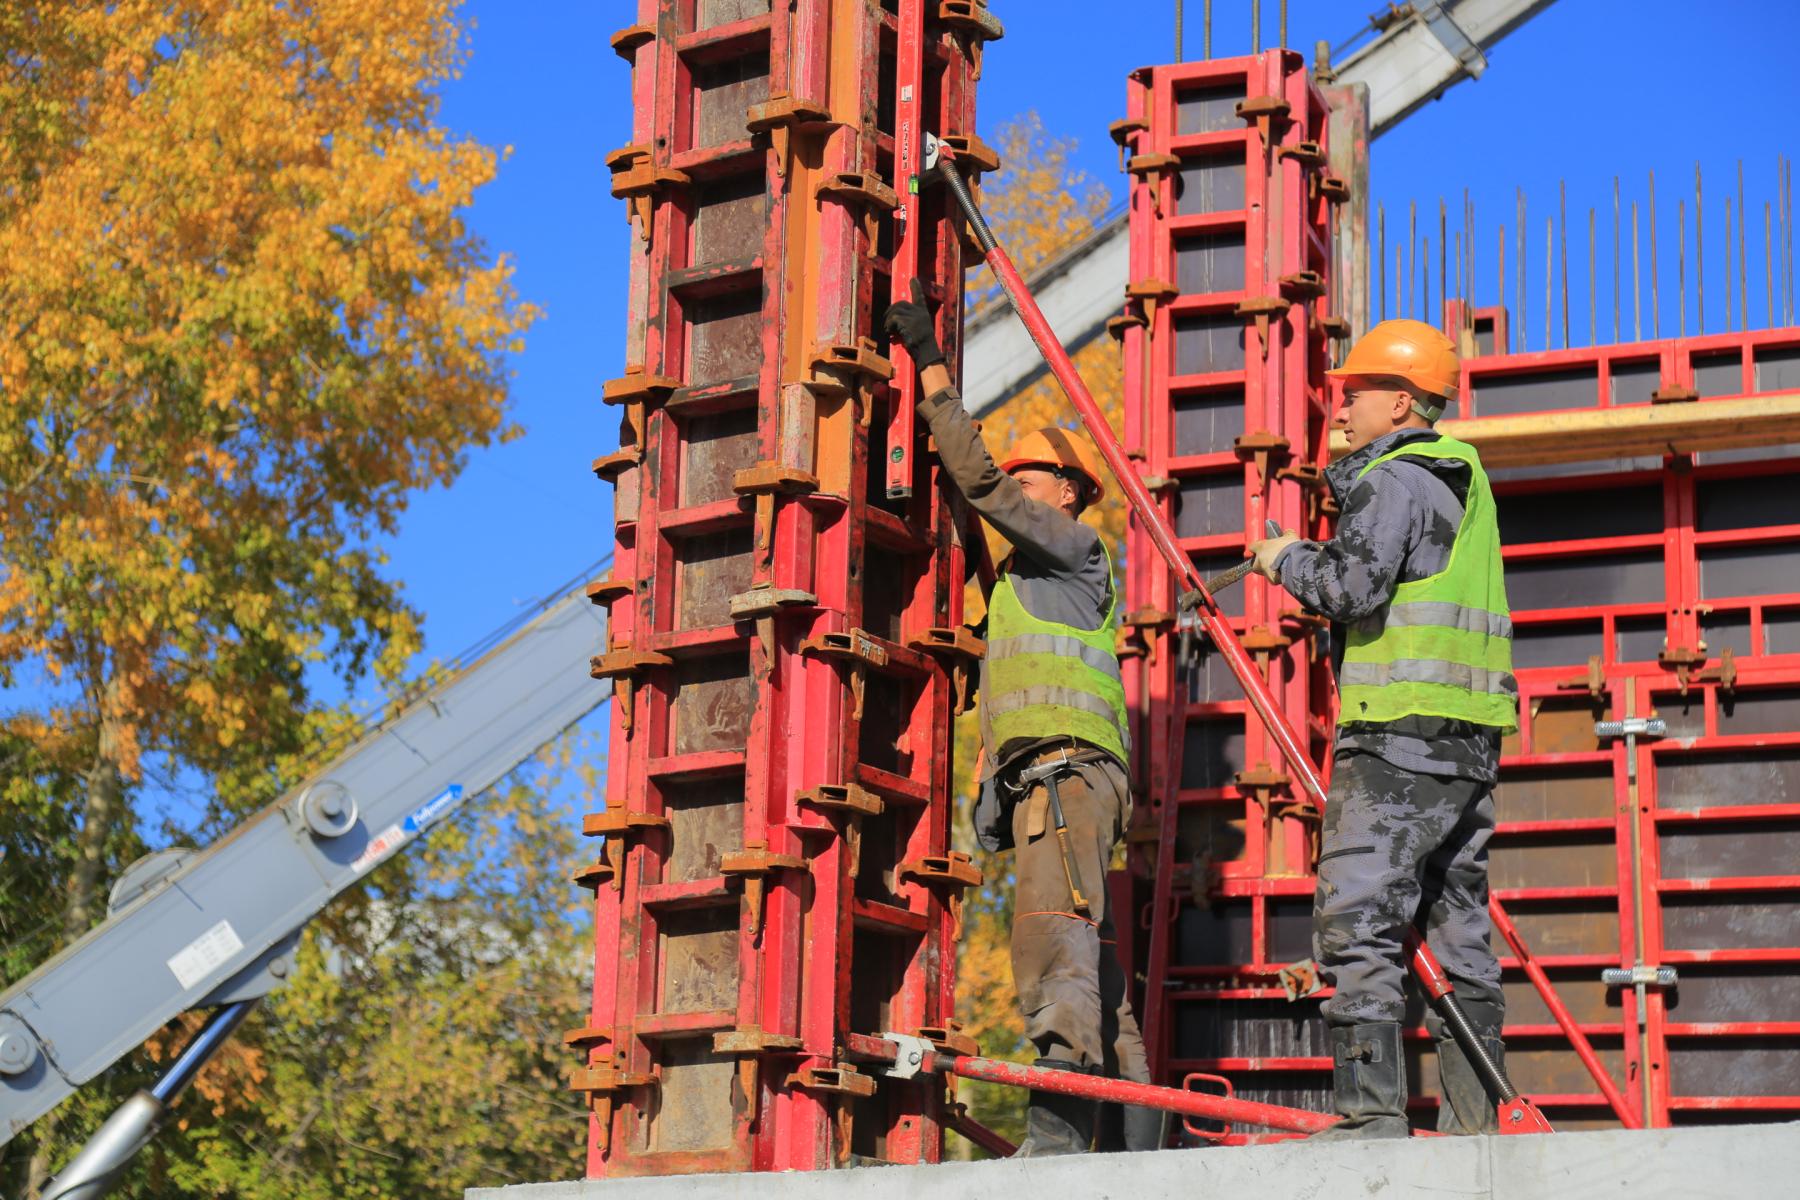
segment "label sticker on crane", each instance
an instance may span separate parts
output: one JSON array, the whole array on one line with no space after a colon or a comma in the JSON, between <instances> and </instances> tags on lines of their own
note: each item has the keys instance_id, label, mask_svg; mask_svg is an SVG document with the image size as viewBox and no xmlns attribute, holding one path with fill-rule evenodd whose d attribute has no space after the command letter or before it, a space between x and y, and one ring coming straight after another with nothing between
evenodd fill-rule
<instances>
[{"instance_id":1,"label":"label sticker on crane","mask_svg":"<svg viewBox=\"0 0 1800 1200\"><path fill-rule=\"evenodd\" d=\"M409 834L417 834L453 805L461 800L464 791L461 784L453 783L435 797L416 809L403 821L402 828Z\"/></svg>"},{"instance_id":2,"label":"label sticker on crane","mask_svg":"<svg viewBox=\"0 0 1800 1200\"><path fill-rule=\"evenodd\" d=\"M221 920L165 962L184 990L195 987L245 947L228 920Z\"/></svg>"}]
</instances>

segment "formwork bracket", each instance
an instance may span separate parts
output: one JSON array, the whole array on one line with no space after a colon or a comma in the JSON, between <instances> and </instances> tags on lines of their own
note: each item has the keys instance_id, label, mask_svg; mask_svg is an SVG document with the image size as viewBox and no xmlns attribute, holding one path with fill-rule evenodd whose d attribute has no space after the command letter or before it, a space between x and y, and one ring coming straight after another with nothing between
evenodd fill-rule
<instances>
[{"instance_id":1,"label":"formwork bracket","mask_svg":"<svg viewBox=\"0 0 1800 1200\"><path fill-rule=\"evenodd\" d=\"M1559 690L1585 690L1597 701L1607 693L1608 687L1602 655L1591 655L1588 660L1586 674L1558 682L1556 685Z\"/></svg>"},{"instance_id":2,"label":"formwork bracket","mask_svg":"<svg viewBox=\"0 0 1800 1200\"><path fill-rule=\"evenodd\" d=\"M720 874L726 877L739 879L743 882L746 902L751 912L751 938L760 937L763 925L766 876L778 870L807 870L807 861L799 856L770 852L766 841L751 840L744 843L744 850L723 855L720 861Z\"/></svg>"},{"instance_id":3,"label":"formwork bracket","mask_svg":"<svg viewBox=\"0 0 1800 1200\"><path fill-rule=\"evenodd\" d=\"M911 879L922 886L945 888L945 900L951 911L953 926L952 941L960 941L962 929L963 893L967 888L981 886L985 878L968 854L958 851L950 851L943 855L929 855L903 862L896 872L896 879Z\"/></svg>"},{"instance_id":4,"label":"formwork bracket","mask_svg":"<svg viewBox=\"0 0 1800 1200\"><path fill-rule=\"evenodd\" d=\"M762 462L736 472L733 478L733 491L741 496L753 496L755 500L755 544L759 565L767 566L773 553L776 496L809 494L819 489L819 479L811 473L773 462Z\"/></svg>"},{"instance_id":5,"label":"formwork bracket","mask_svg":"<svg viewBox=\"0 0 1800 1200\"><path fill-rule=\"evenodd\" d=\"M852 666L853 720L862 719L867 667L885 668L889 665L890 657L885 647L862 629L853 629L848 631L823 633L803 642L799 648L802 654L810 653L849 660Z\"/></svg>"},{"instance_id":6,"label":"formwork bracket","mask_svg":"<svg viewBox=\"0 0 1800 1200\"><path fill-rule=\"evenodd\" d=\"M973 1057L980 1056L980 1047L975 1038L963 1032L963 1024L953 1020L942 1026L923 1027L918 1032L919 1036L930 1042L938 1050L943 1053Z\"/></svg>"},{"instance_id":7,"label":"formwork bracket","mask_svg":"<svg viewBox=\"0 0 1800 1200\"><path fill-rule=\"evenodd\" d=\"M594 1121L599 1146L604 1150L609 1146L611 1119L616 1097L639 1089L660 1087L660 1080L654 1073L626 1071L616 1063L577 1068L571 1075L570 1090L585 1093Z\"/></svg>"},{"instance_id":8,"label":"formwork bracket","mask_svg":"<svg viewBox=\"0 0 1800 1200\"><path fill-rule=\"evenodd\" d=\"M1004 25L986 8L986 0L940 0L937 13L939 21L948 26L961 41L970 64L970 81L980 81L984 48L987 42L999 40L1004 36Z\"/></svg>"},{"instance_id":9,"label":"formwork bracket","mask_svg":"<svg viewBox=\"0 0 1800 1200\"><path fill-rule=\"evenodd\" d=\"M628 471L637 468L641 463L641 449L634 445L628 445L613 453L595 458L591 465L591 472L601 481L617 485L619 477Z\"/></svg>"},{"instance_id":10,"label":"formwork bracket","mask_svg":"<svg viewBox=\"0 0 1800 1200\"><path fill-rule=\"evenodd\" d=\"M611 195L627 201L629 221L637 225L640 242L647 248L650 241L654 206L657 195L666 188L687 186L693 181L685 172L657 165L647 147L633 144L608 153L605 161L612 174Z\"/></svg>"},{"instance_id":11,"label":"formwork bracket","mask_svg":"<svg viewBox=\"0 0 1800 1200\"><path fill-rule=\"evenodd\" d=\"M868 244L872 249L878 242L877 222L881 213L890 213L899 207L900 201L897 193L873 171L842 171L827 178L814 191L818 199L830 199L859 210Z\"/></svg>"},{"instance_id":12,"label":"formwork bracket","mask_svg":"<svg viewBox=\"0 0 1800 1200\"><path fill-rule=\"evenodd\" d=\"M1168 281L1156 278L1150 278L1129 282L1124 290L1128 301L1137 301L1142 311L1144 325L1154 329L1156 313L1159 306L1175 299L1180 295L1179 289Z\"/></svg>"},{"instance_id":13,"label":"formwork bracket","mask_svg":"<svg viewBox=\"0 0 1800 1200\"><path fill-rule=\"evenodd\" d=\"M1271 459L1285 459L1290 456L1292 443L1287 437L1264 429L1245 434L1234 439L1233 451L1242 461L1254 463L1257 470L1259 488L1268 477Z\"/></svg>"},{"instance_id":14,"label":"formwork bracket","mask_svg":"<svg viewBox=\"0 0 1800 1200\"><path fill-rule=\"evenodd\" d=\"M1125 163L1125 172L1137 176L1149 187L1154 214L1159 218L1164 215L1164 193L1167 180L1167 173L1179 167L1182 160L1177 156L1165 153L1141 153L1131 156Z\"/></svg>"},{"instance_id":15,"label":"formwork bracket","mask_svg":"<svg viewBox=\"0 0 1800 1200\"><path fill-rule=\"evenodd\" d=\"M930 627L907 641L909 647L944 660L946 668L952 675L955 715L961 715L974 707L976 669L986 652L986 642L964 626L948 627Z\"/></svg>"},{"instance_id":16,"label":"formwork bracket","mask_svg":"<svg viewBox=\"0 0 1800 1200\"><path fill-rule=\"evenodd\" d=\"M1253 318L1258 331L1263 358L1267 358L1270 350L1269 325L1272 318L1279 318L1285 314L1291 303L1288 299L1278 296L1248 296L1235 307L1235 314L1241 318Z\"/></svg>"},{"instance_id":17,"label":"formwork bracket","mask_svg":"<svg viewBox=\"0 0 1800 1200\"><path fill-rule=\"evenodd\" d=\"M712 1047L715 1054L737 1058L737 1081L748 1106L748 1125L752 1130L756 1127L759 1115L760 1072L763 1058L803 1053L803 1041L797 1037L770 1033L753 1025L715 1032L712 1037Z\"/></svg>"},{"instance_id":18,"label":"formwork bracket","mask_svg":"<svg viewBox=\"0 0 1800 1200\"><path fill-rule=\"evenodd\" d=\"M1305 166L1313 167L1325 165L1328 156L1322 145L1315 141L1302 141L1292 145L1280 147L1277 151L1277 158L1291 159Z\"/></svg>"},{"instance_id":19,"label":"formwork bracket","mask_svg":"<svg viewBox=\"0 0 1800 1200\"><path fill-rule=\"evenodd\" d=\"M611 679L615 686L615 698L624 732L629 733L632 722L633 698L637 677L650 668L672 666L673 659L663 654L626 648L613 650L590 658L590 677L597 679Z\"/></svg>"},{"instance_id":20,"label":"formwork bracket","mask_svg":"<svg viewBox=\"0 0 1800 1200\"><path fill-rule=\"evenodd\" d=\"M623 28L611 35L609 42L614 51L628 63L634 62L636 49L655 40L656 32L654 25L648 24L638 24Z\"/></svg>"},{"instance_id":21,"label":"formwork bracket","mask_svg":"<svg viewBox=\"0 0 1800 1200\"><path fill-rule=\"evenodd\" d=\"M593 605L604 607L635 593L636 581L630 580L609 578L591 581L583 591Z\"/></svg>"},{"instance_id":22,"label":"formwork bracket","mask_svg":"<svg viewBox=\"0 0 1800 1200\"><path fill-rule=\"evenodd\" d=\"M1143 118L1127 118L1110 123L1109 134L1119 149L1119 169L1125 172L1128 153L1135 148L1134 144L1140 135L1149 131L1149 122Z\"/></svg>"},{"instance_id":23,"label":"formwork bracket","mask_svg":"<svg viewBox=\"0 0 1800 1200\"><path fill-rule=\"evenodd\" d=\"M837 126L828 109L821 105L804 99L790 96L778 96L750 106L746 114L746 127L751 134L766 133L770 136L777 176L783 178L788 175L792 161L792 138L803 133L824 132Z\"/></svg>"},{"instance_id":24,"label":"formwork bracket","mask_svg":"<svg viewBox=\"0 0 1800 1200\"><path fill-rule=\"evenodd\" d=\"M668 377L646 374L641 366L634 367L628 366L625 374L604 384L602 390L602 402L608 404L623 405L666 400L671 393L682 386L680 380Z\"/></svg>"},{"instance_id":25,"label":"formwork bracket","mask_svg":"<svg viewBox=\"0 0 1800 1200\"><path fill-rule=\"evenodd\" d=\"M842 833L845 844L848 876L853 879L859 877L862 825L864 816L877 816L885 810L885 803L880 796L853 783L840 784L826 784L797 793L794 799L795 805L804 805L844 818Z\"/></svg>"},{"instance_id":26,"label":"formwork bracket","mask_svg":"<svg viewBox=\"0 0 1800 1200\"><path fill-rule=\"evenodd\" d=\"M623 890L624 856L629 840L651 830L665 830L670 828L670 820L660 815L623 808L610 808L599 812L584 814L582 830L584 836L606 838L603 853L605 871L598 871L599 863L577 874L595 879L595 885L610 880L616 890Z\"/></svg>"}]
</instances>

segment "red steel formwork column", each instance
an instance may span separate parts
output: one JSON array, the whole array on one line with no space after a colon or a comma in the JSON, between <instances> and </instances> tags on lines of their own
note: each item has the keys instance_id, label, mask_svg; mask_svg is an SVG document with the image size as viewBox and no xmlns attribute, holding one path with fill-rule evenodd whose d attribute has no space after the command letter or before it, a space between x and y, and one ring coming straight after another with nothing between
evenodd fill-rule
<instances>
[{"instance_id":1,"label":"red steel formwork column","mask_svg":"<svg viewBox=\"0 0 1800 1200\"><path fill-rule=\"evenodd\" d=\"M1800 464L1793 422L1756 447L1667 454L1654 444L1635 457L1554 462L1557 454L1518 445L1506 428L1536 422L1556 436L1563 418L1613 410L1649 419L1741 405L1751 396L1766 416L1800 387L1800 330L1784 329L1467 360L1462 402L1450 431L1482 447L1498 497L1526 727L1504 748L1492 882L1635 1110L1653 1125L1794 1118L1800 1111L1800 856L1800 495L1790 484ZM1507 959L1509 1069L1562 1128L1608 1123L1609 1114L1511 959ZM1668 723L1663 737L1639 739L1631 758L1623 738L1596 736L1597 721L1654 716ZM1600 972L1639 966L1675 968L1676 984L1647 986L1641 1012L1635 987L1606 985ZM1747 437L1727 421L1718 437L1741 446Z\"/></svg>"},{"instance_id":2,"label":"red steel formwork column","mask_svg":"<svg viewBox=\"0 0 1800 1200\"><path fill-rule=\"evenodd\" d=\"M963 249L940 196L909 193L921 128L972 142L965 165L992 161L972 136L974 82L982 45L1000 30L979 1L639 0L638 22L612 39L633 67L634 142L610 156L614 194L628 200L634 246L625 372L603 397L623 409L619 450L594 464L617 488L614 576L589 590L611 613L608 645L591 669L616 685L606 807L583 823L605 846L577 878L595 889L598 933L592 1024L568 1037L585 1058L572 1083L591 1102L590 1176L826 1168L858 1160L920 1163L940 1157L946 1093L940 1079L881 1082L841 1060L844 1037L895 1030L953 1044L954 949L962 891L980 877L949 845L950 720L980 646L961 631L965 536L911 427L911 365L890 359L877 331L893 290L917 274L938 311L952 363L958 361Z\"/></svg>"},{"instance_id":3,"label":"red steel formwork column","mask_svg":"<svg viewBox=\"0 0 1800 1200\"><path fill-rule=\"evenodd\" d=\"M1125 365L1126 441L1189 554L1207 575L1238 562L1269 519L1308 535L1321 532L1330 507L1321 472L1327 453L1329 343L1348 333L1348 321L1330 308L1333 225L1349 187L1328 168L1326 103L1296 54L1277 49L1251 57L1147 68L1131 76L1127 119L1115 126L1131 177L1131 276L1121 330ZM1228 1002L1259 1014L1284 994L1275 976L1282 964L1308 955L1305 932L1316 821L1222 663L1204 656L1191 673L1177 668L1176 595L1142 528L1128 534L1127 689L1134 713L1141 809L1134 841L1134 871L1150 878L1151 903L1143 910L1144 1026L1157 1081L1178 1085L1190 1069L1258 1070L1264 1058L1319 1053L1323 1040L1313 1031L1264 1039L1219 1005ZM1267 677L1282 712L1323 763L1330 730L1329 668L1313 623L1280 591L1254 575L1219 600ZM1318 1091L1266 1090L1258 1079L1238 1093L1285 1104L1319 1105Z\"/></svg>"}]
</instances>

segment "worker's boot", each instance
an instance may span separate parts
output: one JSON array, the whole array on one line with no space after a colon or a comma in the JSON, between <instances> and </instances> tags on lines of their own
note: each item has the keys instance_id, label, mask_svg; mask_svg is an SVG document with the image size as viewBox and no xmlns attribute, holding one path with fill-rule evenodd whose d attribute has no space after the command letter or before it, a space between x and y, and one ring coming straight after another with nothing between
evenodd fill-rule
<instances>
[{"instance_id":1,"label":"worker's boot","mask_svg":"<svg viewBox=\"0 0 1800 1200\"><path fill-rule=\"evenodd\" d=\"M1099 1104L1095 1150L1104 1153L1163 1149L1166 1115L1162 1110L1136 1105L1124 1105L1113 1102Z\"/></svg>"},{"instance_id":2,"label":"worker's boot","mask_svg":"<svg viewBox=\"0 0 1800 1200\"><path fill-rule=\"evenodd\" d=\"M1032 1089L1029 1094L1027 1113L1027 1137L1018 1147L1014 1157L1045 1157L1089 1152L1093 1145L1098 1104L1093 1100ZM1034 1065L1041 1068L1089 1074L1088 1069L1071 1061L1060 1059L1038 1058Z\"/></svg>"},{"instance_id":3,"label":"worker's boot","mask_svg":"<svg viewBox=\"0 0 1800 1200\"><path fill-rule=\"evenodd\" d=\"M1489 1091L1481 1075L1440 1020L1429 1021L1436 1039L1442 1096L1439 1108L1437 1129L1446 1134L1494 1133L1498 1131L1497 1100ZM1463 1002L1462 1007L1472 1028L1495 1064L1504 1071L1504 1046L1500 1033L1504 1017L1503 1009L1484 1001Z\"/></svg>"},{"instance_id":4,"label":"worker's boot","mask_svg":"<svg viewBox=\"0 0 1800 1200\"><path fill-rule=\"evenodd\" d=\"M1335 1105L1343 1119L1336 1125L1310 1136L1314 1141L1396 1138L1411 1136L1405 1112L1407 1089L1399 1023L1393 1021L1350 1026L1330 1027Z\"/></svg>"}]
</instances>

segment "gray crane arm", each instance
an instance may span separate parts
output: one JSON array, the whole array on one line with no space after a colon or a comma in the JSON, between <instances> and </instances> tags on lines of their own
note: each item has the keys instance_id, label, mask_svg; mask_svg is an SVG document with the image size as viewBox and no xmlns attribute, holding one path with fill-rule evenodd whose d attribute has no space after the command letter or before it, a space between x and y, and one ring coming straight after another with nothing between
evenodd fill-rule
<instances>
[{"instance_id":1,"label":"gray crane arm","mask_svg":"<svg viewBox=\"0 0 1800 1200\"><path fill-rule=\"evenodd\" d=\"M605 618L579 591L562 597L506 640L420 698L316 774L203 852L164 852L120 881L112 916L0 996L0 1146L182 1011L260 996L279 982L301 928L337 896L469 799L483 792L605 700L611 688L590 678L584 664L605 642Z\"/></svg>"}]
</instances>

